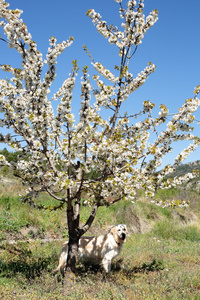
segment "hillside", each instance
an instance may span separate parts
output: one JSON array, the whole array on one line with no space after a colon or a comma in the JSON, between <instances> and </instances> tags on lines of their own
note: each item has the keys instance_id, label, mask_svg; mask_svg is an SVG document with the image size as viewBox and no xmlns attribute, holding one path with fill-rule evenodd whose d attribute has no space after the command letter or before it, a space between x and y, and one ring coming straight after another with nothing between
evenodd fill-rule
<instances>
[{"instance_id":1,"label":"hillside","mask_svg":"<svg viewBox=\"0 0 200 300\"><path fill-rule=\"evenodd\" d=\"M181 165L177 167L176 171L169 175L168 178L173 178L177 176L178 177L182 176L188 173L192 173L194 170L198 170L200 175L200 160L198 160L196 161L184 164L181 164ZM188 190L192 190L197 192L200 193L200 176L198 176L198 177L179 187L179 189L187 191Z\"/></svg>"},{"instance_id":2,"label":"hillside","mask_svg":"<svg viewBox=\"0 0 200 300\"><path fill-rule=\"evenodd\" d=\"M182 176L187 173L192 172L194 170L198 170L200 174L200 160L198 160L196 161L184 164L181 164L181 165L177 167L176 171L174 173L170 174L170 177L181 176Z\"/></svg>"},{"instance_id":3,"label":"hillside","mask_svg":"<svg viewBox=\"0 0 200 300\"><path fill-rule=\"evenodd\" d=\"M159 190L156 197L163 200L178 199L189 199L191 203L190 207L165 208L152 204L150 200L145 198L141 195L134 205L131 201L123 201L109 207L100 207L92 227L87 234L92 235L105 234L113 224L125 223L128 227L129 234L119 257L113 261L111 273L105 277L100 267L91 265L78 265L76 278L70 287L63 286L61 276L55 277L53 270L57 267L60 252L63 242L67 239L66 220L66 214L65 209L53 212L34 209L28 205L21 204L17 195L23 192L23 187L8 167L1 167L0 172L0 284L1 288L0 299L14 299L19 300L24 299L43 300L52 299L67 300L86 299L118 300L171 299L199 299L200 285L199 277L200 259L199 253L200 231L200 194L192 188L185 187L181 189ZM82 206L80 222L84 223L90 211L89 207ZM40 199L45 205L49 205L53 201L44 193ZM188 164L179 168L181 172L184 168L187 173L195 165Z\"/></svg>"}]
</instances>

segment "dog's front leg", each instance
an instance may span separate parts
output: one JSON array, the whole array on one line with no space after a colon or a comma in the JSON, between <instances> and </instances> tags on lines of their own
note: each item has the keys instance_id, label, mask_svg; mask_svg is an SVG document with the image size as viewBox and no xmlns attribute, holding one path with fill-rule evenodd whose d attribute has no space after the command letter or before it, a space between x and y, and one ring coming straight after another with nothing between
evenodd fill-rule
<instances>
[{"instance_id":1,"label":"dog's front leg","mask_svg":"<svg viewBox=\"0 0 200 300\"><path fill-rule=\"evenodd\" d=\"M111 260L106 258L105 257L102 261L102 265L106 273L110 273L111 269Z\"/></svg>"}]
</instances>

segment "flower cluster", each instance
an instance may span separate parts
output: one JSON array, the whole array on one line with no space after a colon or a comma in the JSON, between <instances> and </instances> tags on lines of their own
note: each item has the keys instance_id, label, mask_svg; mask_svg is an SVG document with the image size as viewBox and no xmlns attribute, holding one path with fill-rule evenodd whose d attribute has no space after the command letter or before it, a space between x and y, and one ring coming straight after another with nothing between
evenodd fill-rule
<instances>
[{"instance_id":1,"label":"flower cluster","mask_svg":"<svg viewBox=\"0 0 200 300\"><path fill-rule=\"evenodd\" d=\"M156 66L153 64L149 64L142 72L138 74L136 78L131 81L126 87L124 92L129 95L131 94L145 83L146 80L151 73L155 72Z\"/></svg>"},{"instance_id":2,"label":"flower cluster","mask_svg":"<svg viewBox=\"0 0 200 300\"><path fill-rule=\"evenodd\" d=\"M6 165L10 166L10 165L6 159L3 155L0 155L0 166L2 166Z\"/></svg>"},{"instance_id":3,"label":"flower cluster","mask_svg":"<svg viewBox=\"0 0 200 300\"><path fill-rule=\"evenodd\" d=\"M157 10L152 11L149 16L146 17L146 21L143 12L144 5L143 0L138 0L138 8L137 6L137 2L135 0L131 1L128 1L127 6L128 6L127 10L120 8L120 16L124 19L125 23L122 23L122 27L124 27L124 32L119 31L117 27L108 26L106 22L101 19L102 18L100 14L96 13L94 9L90 9L87 14L92 20L98 31L108 40L110 44L116 44L121 50L125 47L129 47L134 44L136 46L141 44L143 38L148 29L152 27L158 19L158 14ZM122 1L115 1L119 3L122 8Z\"/></svg>"},{"instance_id":4,"label":"flower cluster","mask_svg":"<svg viewBox=\"0 0 200 300\"><path fill-rule=\"evenodd\" d=\"M165 105L161 104L160 107L161 111L159 113L159 117L162 118L168 116L169 111Z\"/></svg>"},{"instance_id":5,"label":"flower cluster","mask_svg":"<svg viewBox=\"0 0 200 300\"><path fill-rule=\"evenodd\" d=\"M108 80L114 83L116 83L117 82L119 78L113 75L112 72L111 72L103 66L101 65L103 64L99 63L95 62L97 63L93 63L93 65L95 69L96 70L103 76Z\"/></svg>"},{"instance_id":6,"label":"flower cluster","mask_svg":"<svg viewBox=\"0 0 200 300\"><path fill-rule=\"evenodd\" d=\"M161 208L167 207L171 207L173 208L178 206L179 207L188 207L190 205L190 201L189 199L187 200L180 200L182 199L178 200L174 199L170 200L166 200L164 201L160 199L156 199L151 201L153 202L151 203L155 203L157 205L163 207Z\"/></svg>"},{"instance_id":7,"label":"flower cluster","mask_svg":"<svg viewBox=\"0 0 200 300\"><path fill-rule=\"evenodd\" d=\"M200 93L200 85L199 85L195 87L194 94L196 95Z\"/></svg>"},{"instance_id":8,"label":"flower cluster","mask_svg":"<svg viewBox=\"0 0 200 300\"><path fill-rule=\"evenodd\" d=\"M95 90L93 94L95 97L97 101L96 108L97 110L99 107L99 105L107 107L108 105L112 105L112 96L116 97L116 89L115 87L110 85L106 85L103 81L98 78L100 77L96 75L92 77L95 80L96 84L99 89L100 90Z\"/></svg>"},{"instance_id":9,"label":"flower cluster","mask_svg":"<svg viewBox=\"0 0 200 300\"><path fill-rule=\"evenodd\" d=\"M175 159L174 164L177 165L178 165L186 159L191 153L195 151L195 150L200 144L200 139L198 138L193 137L194 143L189 145L187 148L182 151L178 155Z\"/></svg>"},{"instance_id":10,"label":"flower cluster","mask_svg":"<svg viewBox=\"0 0 200 300\"><path fill-rule=\"evenodd\" d=\"M1 6L1 18L3 18L7 22L1 21L1 25L4 29L4 33L7 35L9 48L16 48L16 49L24 58L24 49L21 48L19 40L20 41L21 40L25 42L25 44L30 45L31 41L31 34L28 32L27 27L23 21L20 17L20 16L23 11L19 10L20 9L14 10L8 10L9 4L4 1L2 1Z\"/></svg>"},{"instance_id":11,"label":"flower cluster","mask_svg":"<svg viewBox=\"0 0 200 300\"><path fill-rule=\"evenodd\" d=\"M125 31L124 42L126 46L129 46L134 44L136 46L142 43L142 39L144 38L144 34L146 33L148 29L152 27L158 19L158 13L155 9L153 12L152 11L148 17L147 15L146 22L143 12L144 5L143 0L138 1L138 7L136 7L137 3L135 0L127 2L128 8L124 16L125 17L125 21L126 22L121 25L125 28Z\"/></svg>"},{"instance_id":12,"label":"flower cluster","mask_svg":"<svg viewBox=\"0 0 200 300\"><path fill-rule=\"evenodd\" d=\"M181 185L188 182L188 181L193 179L197 177L198 176L198 172L194 172L192 173L188 173L182 176L176 177L172 180L171 178L164 182L161 182L163 183L159 186L163 189L166 188L169 188L174 187L178 185Z\"/></svg>"},{"instance_id":13,"label":"flower cluster","mask_svg":"<svg viewBox=\"0 0 200 300\"><path fill-rule=\"evenodd\" d=\"M74 77L70 77L66 80L65 81L60 89L53 97L54 100L61 99L61 103L58 106L57 110L58 114L56 118L56 128L58 128L60 123L60 122L65 123L65 121L68 126L70 129L73 125L75 120L74 121L74 116L71 112L71 105L72 95L75 84L75 79Z\"/></svg>"}]
</instances>

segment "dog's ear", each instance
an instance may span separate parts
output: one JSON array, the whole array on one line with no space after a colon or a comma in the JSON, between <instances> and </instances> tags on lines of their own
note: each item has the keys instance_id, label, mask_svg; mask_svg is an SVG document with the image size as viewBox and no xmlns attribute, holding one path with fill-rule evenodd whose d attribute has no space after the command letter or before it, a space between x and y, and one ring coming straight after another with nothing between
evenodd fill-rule
<instances>
[{"instance_id":1,"label":"dog's ear","mask_svg":"<svg viewBox=\"0 0 200 300\"><path fill-rule=\"evenodd\" d=\"M128 234L128 228L124 223L124 225L126 229L126 233Z\"/></svg>"},{"instance_id":2,"label":"dog's ear","mask_svg":"<svg viewBox=\"0 0 200 300\"><path fill-rule=\"evenodd\" d=\"M114 235L116 234L116 226L114 226L110 229L110 233Z\"/></svg>"}]
</instances>

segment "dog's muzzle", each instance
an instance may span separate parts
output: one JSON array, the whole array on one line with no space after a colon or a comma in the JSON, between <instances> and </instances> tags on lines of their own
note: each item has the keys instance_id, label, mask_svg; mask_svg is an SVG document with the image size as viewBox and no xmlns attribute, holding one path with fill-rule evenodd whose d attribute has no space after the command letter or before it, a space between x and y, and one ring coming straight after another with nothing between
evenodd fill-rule
<instances>
[{"instance_id":1,"label":"dog's muzzle","mask_svg":"<svg viewBox=\"0 0 200 300\"><path fill-rule=\"evenodd\" d=\"M124 240L126 239L126 234L124 233L121 234L121 239Z\"/></svg>"}]
</instances>

